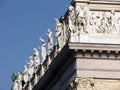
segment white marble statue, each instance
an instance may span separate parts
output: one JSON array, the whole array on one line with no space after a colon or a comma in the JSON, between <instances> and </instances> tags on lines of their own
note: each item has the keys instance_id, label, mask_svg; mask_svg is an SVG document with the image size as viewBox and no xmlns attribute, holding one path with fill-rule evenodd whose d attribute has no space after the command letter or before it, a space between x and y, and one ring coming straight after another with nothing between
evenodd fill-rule
<instances>
[{"instance_id":1,"label":"white marble statue","mask_svg":"<svg viewBox=\"0 0 120 90\"><path fill-rule=\"evenodd\" d=\"M70 5L68 8L69 12L68 17L68 28L70 33L76 33L76 27L75 29L76 23L76 18L75 20L76 16L75 18L75 12L74 7Z\"/></svg>"},{"instance_id":2,"label":"white marble statue","mask_svg":"<svg viewBox=\"0 0 120 90\"><path fill-rule=\"evenodd\" d=\"M17 77L18 83L18 90L22 90L22 76L20 72L18 72L18 79Z\"/></svg>"},{"instance_id":3,"label":"white marble statue","mask_svg":"<svg viewBox=\"0 0 120 90\"><path fill-rule=\"evenodd\" d=\"M41 50L41 54L43 62L46 58L46 44L45 40L40 37L40 39L39 39L41 42L41 49L40 47Z\"/></svg>"},{"instance_id":4,"label":"white marble statue","mask_svg":"<svg viewBox=\"0 0 120 90\"><path fill-rule=\"evenodd\" d=\"M24 65L24 68L22 72L23 76L23 79L26 84L28 81L28 69L26 65Z\"/></svg>"},{"instance_id":5,"label":"white marble statue","mask_svg":"<svg viewBox=\"0 0 120 90\"><path fill-rule=\"evenodd\" d=\"M29 77L29 81L32 77L34 72L34 64L33 57L31 55L29 58L29 62L27 63L28 65L28 69Z\"/></svg>"},{"instance_id":6,"label":"white marble statue","mask_svg":"<svg viewBox=\"0 0 120 90\"><path fill-rule=\"evenodd\" d=\"M59 51L62 47L63 41L63 27L62 22L61 24L59 20L55 18L55 20L56 28L55 26L56 32L55 36L57 37L57 41L59 46Z\"/></svg>"},{"instance_id":7,"label":"white marble statue","mask_svg":"<svg viewBox=\"0 0 120 90\"><path fill-rule=\"evenodd\" d=\"M18 80L16 79L13 84L13 90L19 90L18 87Z\"/></svg>"},{"instance_id":8,"label":"white marble statue","mask_svg":"<svg viewBox=\"0 0 120 90\"><path fill-rule=\"evenodd\" d=\"M78 26L78 30L81 32L83 32L87 33L88 32L87 29L87 14L85 10L83 5L82 5L78 7L76 11L77 21Z\"/></svg>"},{"instance_id":9,"label":"white marble statue","mask_svg":"<svg viewBox=\"0 0 120 90\"><path fill-rule=\"evenodd\" d=\"M53 47L53 34L49 28L48 30L48 34L46 34L48 37L48 51L51 51Z\"/></svg>"},{"instance_id":10,"label":"white marble statue","mask_svg":"<svg viewBox=\"0 0 120 90\"><path fill-rule=\"evenodd\" d=\"M34 49L34 58L35 70L37 70L38 69L40 64L39 52L35 47Z\"/></svg>"}]
</instances>

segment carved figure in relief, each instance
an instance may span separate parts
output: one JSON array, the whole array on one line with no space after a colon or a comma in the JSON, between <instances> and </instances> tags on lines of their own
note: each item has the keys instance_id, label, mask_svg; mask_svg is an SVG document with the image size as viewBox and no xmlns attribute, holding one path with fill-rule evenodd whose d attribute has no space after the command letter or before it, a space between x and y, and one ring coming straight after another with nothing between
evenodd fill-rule
<instances>
[{"instance_id":1,"label":"carved figure in relief","mask_svg":"<svg viewBox=\"0 0 120 90\"><path fill-rule=\"evenodd\" d=\"M101 22L100 17L100 13L96 14L97 13L92 12L90 18L90 25L92 25L91 28L93 29L90 31L95 33L100 31L100 26Z\"/></svg>"},{"instance_id":2,"label":"carved figure in relief","mask_svg":"<svg viewBox=\"0 0 120 90\"><path fill-rule=\"evenodd\" d=\"M56 32L55 36L57 37L57 41L59 46L59 50L62 46L63 38L63 27L62 23L60 23L58 19L55 19L56 27L55 26Z\"/></svg>"},{"instance_id":3,"label":"carved figure in relief","mask_svg":"<svg viewBox=\"0 0 120 90\"><path fill-rule=\"evenodd\" d=\"M82 31L86 33L88 32L87 29L87 15L84 9L84 6L79 6L81 7L78 7L76 14L77 12L76 16L77 14L77 18L78 30L81 31Z\"/></svg>"},{"instance_id":4,"label":"carved figure in relief","mask_svg":"<svg viewBox=\"0 0 120 90\"><path fill-rule=\"evenodd\" d=\"M116 22L115 11L113 10L111 10L111 13L109 18L109 22L110 26L109 24L110 31L114 31L112 32L116 31L116 24L117 20Z\"/></svg>"},{"instance_id":5,"label":"carved figure in relief","mask_svg":"<svg viewBox=\"0 0 120 90\"><path fill-rule=\"evenodd\" d=\"M39 39L41 42L41 55L43 60L47 59L46 58L46 44L45 40L40 37L40 39Z\"/></svg>"},{"instance_id":6,"label":"carved figure in relief","mask_svg":"<svg viewBox=\"0 0 120 90\"><path fill-rule=\"evenodd\" d=\"M68 8L69 12L68 18L69 26L68 24L68 29L70 33L75 33L76 31L76 27L75 29L76 24L75 13L74 7L70 5Z\"/></svg>"},{"instance_id":7,"label":"carved figure in relief","mask_svg":"<svg viewBox=\"0 0 120 90\"><path fill-rule=\"evenodd\" d=\"M92 12L90 16L90 21L91 29L93 32L100 33L104 33L119 34L120 32L120 21L119 12L115 12L114 10L111 10L111 12L104 12L106 11L102 12Z\"/></svg>"},{"instance_id":8,"label":"carved figure in relief","mask_svg":"<svg viewBox=\"0 0 120 90\"><path fill-rule=\"evenodd\" d=\"M33 57L31 55L29 58L29 62L27 63L28 65L28 67L29 79L31 79L33 75L34 71L34 64Z\"/></svg>"},{"instance_id":9,"label":"carved figure in relief","mask_svg":"<svg viewBox=\"0 0 120 90\"><path fill-rule=\"evenodd\" d=\"M101 25L98 27L100 27L100 31L98 32L102 33L109 32L108 26L109 27L107 18L105 12L102 13Z\"/></svg>"},{"instance_id":10,"label":"carved figure in relief","mask_svg":"<svg viewBox=\"0 0 120 90\"><path fill-rule=\"evenodd\" d=\"M49 28L48 30L48 34L46 34L48 37L48 50L51 51L53 47L53 34Z\"/></svg>"},{"instance_id":11,"label":"carved figure in relief","mask_svg":"<svg viewBox=\"0 0 120 90\"><path fill-rule=\"evenodd\" d=\"M118 34L120 34L120 18L119 16L116 22L116 29Z\"/></svg>"},{"instance_id":12,"label":"carved figure in relief","mask_svg":"<svg viewBox=\"0 0 120 90\"><path fill-rule=\"evenodd\" d=\"M37 70L38 69L40 64L39 52L35 47L34 49L34 58L35 70Z\"/></svg>"},{"instance_id":13,"label":"carved figure in relief","mask_svg":"<svg viewBox=\"0 0 120 90\"><path fill-rule=\"evenodd\" d=\"M23 76L23 79L26 84L28 81L28 69L26 65L24 65L24 68L22 72Z\"/></svg>"}]
</instances>

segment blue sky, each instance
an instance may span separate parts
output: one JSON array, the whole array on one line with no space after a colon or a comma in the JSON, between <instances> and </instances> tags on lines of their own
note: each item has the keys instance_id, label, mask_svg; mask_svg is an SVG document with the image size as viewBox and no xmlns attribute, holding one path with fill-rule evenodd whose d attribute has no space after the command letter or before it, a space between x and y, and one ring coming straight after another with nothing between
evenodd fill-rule
<instances>
[{"instance_id":1,"label":"blue sky","mask_svg":"<svg viewBox=\"0 0 120 90\"><path fill-rule=\"evenodd\" d=\"M67 9L66 6L70 4L71 0L0 0L0 90L10 90L10 88L12 84L11 76L13 72L22 71L23 67L26 63L28 61L28 57L32 55L33 55L33 49L34 47L38 48L40 46L39 37L43 37L44 39L48 38L45 36L45 33L47 33L47 29L50 28L53 32L55 31L54 28L55 27L54 18L60 18L65 13Z\"/></svg>"}]
</instances>

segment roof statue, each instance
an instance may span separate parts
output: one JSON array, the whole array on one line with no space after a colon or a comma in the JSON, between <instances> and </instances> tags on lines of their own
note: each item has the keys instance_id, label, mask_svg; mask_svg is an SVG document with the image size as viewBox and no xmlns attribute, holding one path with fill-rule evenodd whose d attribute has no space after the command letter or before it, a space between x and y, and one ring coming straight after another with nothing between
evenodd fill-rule
<instances>
[{"instance_id":1,"label":"roof statue","mask_svg":"<svg viewBox=\"0 0 120 90\"><path fill-rule=\"evenodd\" d=\"M23 76L23 80L26 84L27 83L29 78L28 74L28 70L27 65L24 65L24 68L22 72Z\"/></svg>"},{"instance_id":2,"label":"roof statue","mask_svg":"<svg viewBox=\"0 0 120 90\"><path fill-rule=\"evenodd\" d=\"M55 23L56 27L55 25L56 32L55 36L56 36L59 48L59 52L62 47L63 42L62 44L63 40L63 26L61 22L56 18L55 19Z\"/></svg>"},{"instance_id":3,"label":"roof statue","mask_svg":"<svg viewBox=\"0 0 120 90\"><path fill-rule=\"evenodd\" d=\"M76 33L76 23L75 10L73 6L71 4L68 8L69 11L68 16L68 29L69 31L67 32L72 33Z\"/></svg>"},{"instance_id":4,"label":"roof statue","mask_svg":"<svg viewBox=\"0 0 120 90\"><path fill-rule=\"evenodd\" d=\"M18 90L22 90L22 75L19 71L18 74Z\"/></svg>"},{"instance_id":5,"label":"roof statue","mask_svg":"<svg viewBox=\"0 0 120 90\"><path fill-rule=\"evenodd\" d=\"M46 44L45 40L40 37L40 39L39 39L41 43L41 52L42 60L44 61L46 57Z\"/></svg>"},{"instance_id":6,"label":"roof statue","mask_svg":"<svg viewBox=\"0 0 120 90\"><path fill-rule=\"evenodd\" d=\"M40 63L39 52L35 47L34 49L34 61L35 67L35 71L37 71L37 68L38 70Z\"/></svg>"},{"instance_id":7,"label":"roof statue","mask_svg":"<svg viewBox=\"0 0 120 90\"><path fill-rule=\"evenodd\" d=\"M34 71L34 63L32 55L31 57L30 55L28 63L26 64L28 64L28 68L29 80L32 78Z\"/></svg>"},{"instance_id":8,"label":"roof statue","mask_svg":"<svg viewBox=\"0 0 120 90\"><path fill-rule=\"evenodd\" d=\"M11 78L13 81L13 85L12 90L18 90L18 73L14 72L16 73L13 73Z\"/></svg>"},{"instance_id":9,"label":"roof statue","mask_svg":"<svg viewBox=\"0 0 120 90\"><path fill-rule=\"evenodd\" d=\"M48 38L48 52L52 50L53 46L53 34L49 28L48 30L48 34L46 34Z\"/></svg>"}]
</instances>

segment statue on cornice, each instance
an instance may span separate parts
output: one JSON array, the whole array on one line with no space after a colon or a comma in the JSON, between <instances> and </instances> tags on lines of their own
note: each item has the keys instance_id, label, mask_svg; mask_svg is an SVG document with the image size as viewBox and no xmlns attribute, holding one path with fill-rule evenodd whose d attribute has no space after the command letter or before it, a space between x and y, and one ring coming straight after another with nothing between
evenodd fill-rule
<instances>
[{"instance_id":1,"label":"statue on cornice","mask_svg":"<svg viewBox=\"0 0 120 90\"><path fill-rule=\"evenodd\" d=\"M48 30L48 34L46 34L48 37L48 51L51 51L53 47L53 34L49 28Z\"/></svg>"},{"instance_id":2,"label":"statue on cornice","mask_svg":"<svg viewBox=\"0 0 120 90\"><path fill-rule=\"evenodd\" d=\"M13 73L11 78L13 81L13 83L12 90L18 90L18 73L14 72L16 73Z\"/></svg>"},{"instance_id":3,"label":"statue on cornice","mask_svg":"<svg viewBox=\"0 0 120 90\"><path fill-rule=\"evenodd\" d=\"M76 23L75 14L75 10L73 6L71 4L68 8L69 11L68 16L68 28L70 33L76 33L76 27L75 29Z\"/></svg>"},{"instance_id":4,"label":"statue on cornice","mask_svg":"<svg viewBox=\"0 0 120 90\"><path fill-rule=\"evenodd\" d=\"M40 47L41 50L41 54L43 62L46 58L46 44L45 40L40 37L40 39L39 39L41 42L41 49Z\"/></svg>"},{"instance_id":5,"label":"statue on cornice","mask_svg":"<svg viewBox=\"0 0 120 90\"><path fill-rule=\"evenodd\" d=\"M22 72L23 76L23 79L26 84L28 81L28 69L26 65L24 65L24 68Z\"/></svg>"},{"instance_id":6,"label":"statue on cornice","mask_svg":"<svg viewBox=\"0 0 120 90\"><path fill-rule=\"evenodd\" d=\"M15 80L13 83L13 89L11 90L19 90L18 87L18 80Z\"/></svg>"},{"instance_id":7,"label":"statue on cornice","mask_svg":"<svg viewBox=\"0 0 120 90\"><path fill-rule=\"evenodd\" d=\"M87 28L87 14L85 10L83 5L82 5L78 7L76 11L77 20L78 30L78 31L88 33Z\"/></svg>"},{"instance_id":8,"label":"statue on cornice","mask_svg":"<svg viewBox=\"0 0 120 90\"><path fill-rule=\"evenodd\" d=\"M63 27L62 22L61 24L59 20L55 18L56 28L55 26L56 32L55 36L57 37L57 40L59 47L60 50L62 45L63 39Z\"/></svg>"},{"instance_id":9,"label":"statue on cornice","mask_svg":"<svg viewBox=\"0 0 120 90\"><path fill-rule=\"evenodd\" d=\"M39 52L35 47L34 49L34 60L35 68L35 72L39 67L40 63Z\"/></svg>"},{"instance_id":10,"label":"statue on cornice","mask_svg":"<svg viewBox=\"0 0 120 90\"><path fill-rule=\"evenodd\" d=\"M19 71L18 73L18 79L17 77L18 83L18 90L22 90L22 75Z\"/></svg>"},{"instance_id":11,"label":"statue on cornice","mask_svg":"<svg viewBox=\"0 0 120 90\"><path fill-rule=\"evenodd\" d=\"M34 64L33 57L31 55L29 58L29 62L27 63L28 65L28 69L29 77L29 81L32 77L34 72Z\"/></svg>"}]
</instances>

